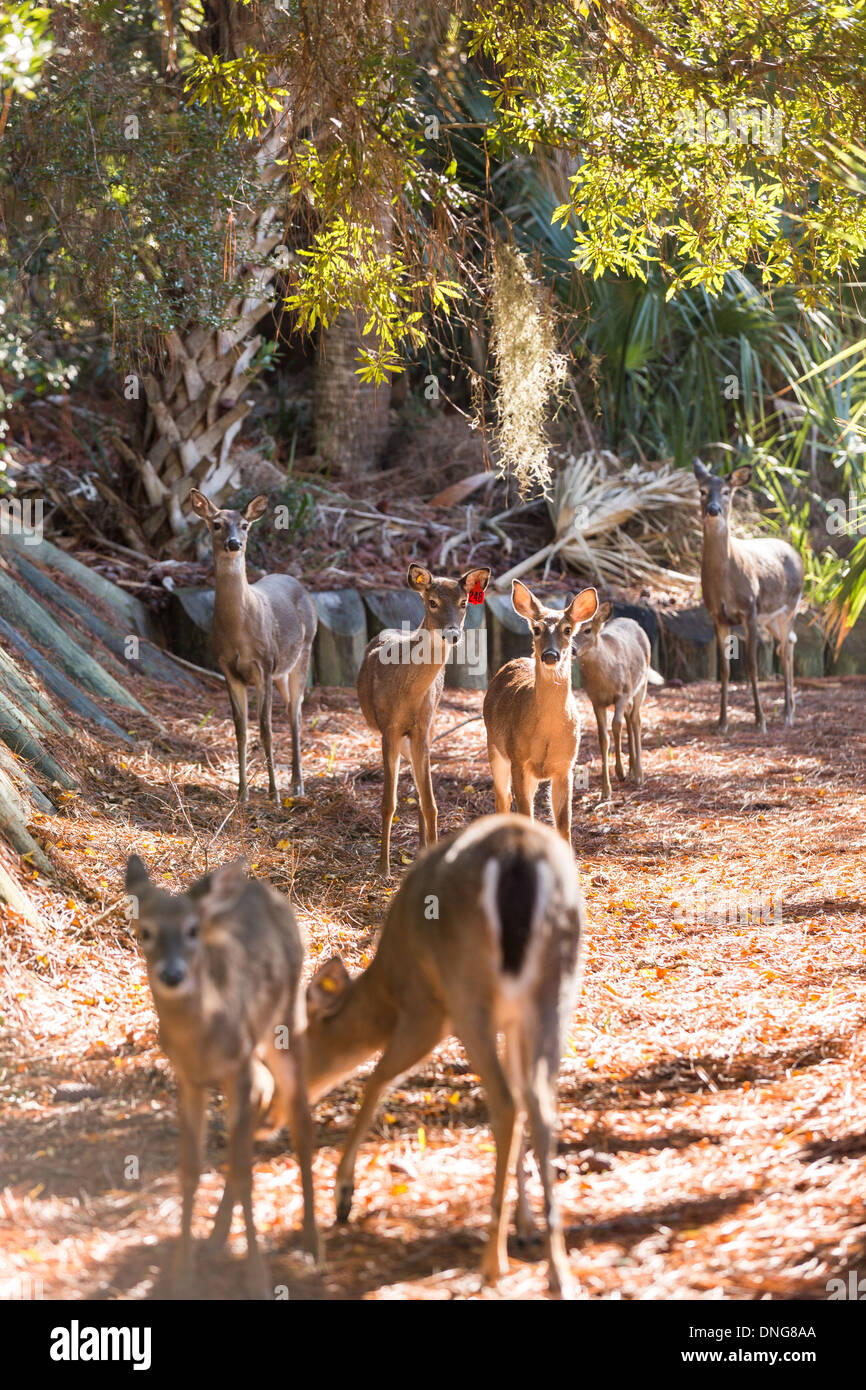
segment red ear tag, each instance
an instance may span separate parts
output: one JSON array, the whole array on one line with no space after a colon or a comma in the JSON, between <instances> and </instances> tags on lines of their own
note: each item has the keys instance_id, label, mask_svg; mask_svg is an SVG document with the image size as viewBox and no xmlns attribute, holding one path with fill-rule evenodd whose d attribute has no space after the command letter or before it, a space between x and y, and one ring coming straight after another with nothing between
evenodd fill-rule
<instances>
[{"instance_id":1,"label":"red ear tag","mask_svg":"<svg viewBox=\"0 0 866 1390\"><path fill-rule=\"evenodd\" d=\"M469 592L468 596L469 602L475 605L483 604L484 600L484 590L480 588L477 588Z\"/></svg>"}]
</instances>

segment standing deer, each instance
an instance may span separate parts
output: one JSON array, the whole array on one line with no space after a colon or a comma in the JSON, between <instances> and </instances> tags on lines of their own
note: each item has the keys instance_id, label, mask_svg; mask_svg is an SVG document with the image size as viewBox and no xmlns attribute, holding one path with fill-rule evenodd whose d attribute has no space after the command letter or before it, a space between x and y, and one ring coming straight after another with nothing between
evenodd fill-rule
<instances>
[{"instance_id":1,"label":"standing deer","mask_svg":"<svg viewBox=\"0 0 866 1390\"><path fill-rule=\"evenodd\" d=\"M251 586L246 577L245 552L250 525L265 513L269 501L264 494L253 499L243 512L218 508L201 492L192 488L190 495L193 511L207 523L212 538L215 573L215 602L213 624L213 642L216 658L228 687L237 740L239 765L239 802L248 800L247 769L248 688L253 685L257 692L261 740L267 763L270 799L279 804L273 757L271 721L274 684L289 709L292 733L292 795L303 795L300 742L300 717L317 620L312 600L297 580L286 574L267 575Z\"/></svg>"},{"instance_id":2,"label":"standing deer","mask_svg":"<svg viewBox=\"0 0 866 1390\"><path fill-rule=\"evenodd\" d=\"M629 780L640 786L643 779L642 760L641 713L648 683L663 684L663 679L650 665L651 648L647 635L638 623L626 616L611 620L612 604L606 601L598 609L589 627L583 629L578 636L576 646L582 686L592 704L597 724L602 770L602 802L611 799L607 710L613 708L612 726L617 779L625 781L621 747L622 721L625 716L629 749Z\"/></svg>"},{"instance_id":3,"label":"standing deer","mask_svg":"<svg viewBox=\"0 0 866 1390\"><path fill-rule=\"evenodd\" d=\"M703 546L701 573L703 600L712 617L716 630L721 684L719 731L727 731L727 698L729 678L729 638L731 625L745 624L747 665L753 692L756 724L761 734L767 731L759 693L757 671L757 650L759 630L766 630L775 637L784 675L785 691L785 725L793 724L795 707L793 652L796 636L792 629L802 593L804 570L802 558L790 544L773 538L735 539L731 534L731 505L734 488L747 486L753 469L744 465L725 477L715 476L697 459L693 468L700 488Z\"/></svg>"},{"instance_id":4,"label":"standing deer","mask_svg":"<svg viewBox=\"0 0 866 1390\"><path fill-rule=\"evenodd\" d=\"M471 569L456 580L433 574L414 562L408 569L408 586L422 596L426 612L419 628L405 635L387 629L368 643L356 683L359 700L367 724L380 734L384 772L380 869L384 876L390 876L390 833L397 800L397 787L401 754L411 762L419 805L419 841L421 848L437 840L438 813L433 790L430 762L430 735L444 684L444 667L452 646L461 638L469 594L482 595L490 580L490 568Z\"/></svg>"},{"instance_id":5,"label":"standing deer","mask_svg":"<svg viewBox=\"0 0 866 1390\"><path fill-rule=\"evenodd\" d=\"M136 901L135 921L159 1023L159 1043L173 1065L178 1084L183 1223L172 1270L176 1285L188 1281L193 1272L192 1211L201 1172L208 1086L220 1087L228 1100L229 1171L208 1244L218 1250L225 1245L235 1204L242 1204L247 1236L247 1279L251 1293L266 1297L266 1270L258 1248L252 1206L252 1137L257 1112L265 1110L276 1088L283 1117L291 1116L291 1129L301 1174L304 1205L303 1245L319 1258L312 1175L312 1126L306 1091L304 1038L305 1000L298 989L304 949L291 904L273 888L246 877L242 863L229 864L198 881L185 893L170 895L153 884L141 859L132 855L127 864L126 888Z\"/></svg>"},{"instance_id":6,"label":"standing deer","mask_svg":"<svg viewBox=\"0 0 866 1390\"><path fill-rule=\"evenodd\" d=\"M570 846L571 836L573 770L578 754L580 735L580 710L572 691L571 655L572 641L581 624L592 618L599 604L595 588L585 588L567 603L564 610L546 608L520 580L512 581L512 601L515 611L527 621L533 634L534 658L516 658L502 666L488 686L483 705L497 813L510 811L512 787L518 812L532 818L538 782L550 780L551 807L557 829Z\"/></svg>"},{"instance_id":7,"label":"standing deer","mask_svg":"<svg viewBox=\"0 0 866 1390\"><path fill-rule=\"evenodd\" d=\"M375 1052L381 1051L339 1164L336 1186L337 1221L348 1221L353 1196L355 1160L384 1088L420 1061L449 1033L458 1036L486 1091L496 1151L492 1213L482 1263L484 1280L493 1283L507 1271L508 1186L521 1142L526 1115L543 1188L548 1251L548 1277L550 1292L569 1296L570 1280L552 1168L557 1080L564 1037L577 996L585 922L585 908L572 855L551 829L518 816L487 816L429 849L409 871L389 909L375 957L363 974L351 980L339 955L320 967L307 989L310 1098L314 1100L336 1085ZM525 1236L531 1228L521 1153L517 1166L519 1231ZM505 1036L504 1069L497 1052L497 1033Z\"/></svg>"}]
</instances>

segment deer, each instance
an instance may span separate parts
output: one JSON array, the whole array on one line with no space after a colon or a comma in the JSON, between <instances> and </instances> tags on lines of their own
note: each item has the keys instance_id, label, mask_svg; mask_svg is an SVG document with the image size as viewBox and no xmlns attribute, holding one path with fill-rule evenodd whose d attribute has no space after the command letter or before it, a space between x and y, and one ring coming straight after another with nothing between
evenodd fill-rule
<instances>
[{"instance_id":1,"label":"deer","mask_svg":"<svg viewBox=\"0 0 866 1390\"><path fill-rule=\"evenodd\" d=\"M612 618L613 604L606 602L599 606L590 624L579 632L575 646L581 677L581 684L592 705L597 724L602 770L602 803L611 800L609 756L608 709L613 708L612 728L617 779L625 781L621 747L622 722L626 722L629 752L629 780L639 787L643 780L642 757L641 712L648 684L663 685L665 679L651 667L651 650L649 640L641 625L628 617Z\"/></svg>"},{"instance_id":2,"label":"deer","mask_svg":"<svg viewBox=\"0 0 866 1390\"><path fill-rule=\"evenodd\" d=\"M510 811L512 790L518 813L534 818L534 799L540 781L549 781L552 814L559 834L571 845L573 770L578 755L581 727L579 707L572 691L571 655L573 639L582 625L593 617L599 604L596 589L586 587L567 602L564 610L548 608L518 579L512 580L512 601L515 611L527 621L533 636L533 657L515 658L501 667L490 683L482 702L497 814Z\"/></svg>"},{"instance_id":3,"label":"deer","mask_svg":"<svg viewBox=\"0 0 866 1390\"><path fill-rule=\"evenodd\" d=\"M407 586L422 597L425 611L420 627L406 634L387 629L368 642L357 679L357 691L361 710L369 727L380 734L384 776L381 812L380 872L387 879L390 875L390 834L397 801L397 789L401 755L411 763L419 803L418 820L420 849L437 841L438 811L433 790L430 757L431 732L444 686L444 668L452 648L461 638L469 596L482 601L492 573L488 567L469 570L457 579L435 575L415 562L408 569Z\"/></svg>"},{"instance_id":4,"label":"deer","mask_svg":"<svg viewBox=\"0 0 866 1390\"><path fill-rule=\"evenodd\" d=\"M215 1251L225 1246L236 1204L241 1204L246 1227L248 1292L267 1298L267 1272L258 1247L252 1204L252 1144L255 1119L269 1110L288 1119L300 1169L304 1208L303 1246L318 1261L320 1256L312 1174L312 1122L307 1098L305 1052L305 997L299 988L304 946L289 900L268 885L248 878L242 861L230 863L201 878L185 892L170 894L153 883L142 860L134 854L127 863L125 886L133 898L135 932L143 954L158 1022L159 1043L172 1065L178 1084L182 1213L180 1236L172 1263L172 1282L175 1292L187 1286L194 1275L194 1249L191 1232L194 1201L201 1173L208 1087L219 1087L227 1099L229 1171L208 1244Z\"/></svg>"},{"instance_id":5,"label":"deer","mask_svg":"<svg viewBox=\"0 0 866 1390\"><path fill-rule=\"evenodd\" d=\"M752 466L741 466L725 476L715 475L697 459L693 469L699 485L703 540L701 571L702 597L714 623L718 649L721 690L718 728L721 733L728 729L729 639L731 626L742 622L745 626L747 667L752 687L756 727L761 734L766 733L766 722L760 700L757 671L758 632L773 634L785 678L784 725L793 725L795 706L793 662L796 635L792 628L802 595L804 568L800 554L788 543L776 538L738 539L731 534L731 507L734 490L750 484Z\"/></svg>"},{"instance_id":6,"label":"deer","mask_svg":"<svg viewBox=\"0 0 866 1390\"><path fill-rule=\"evenodd\" d=\"M519 1195L518 1230L525 1240L533 1226L526 1194L522 1138L526 1118L543 1188L549 1291L565 1298L573 1294L552 1167L557 1081L564 1038L579 989L586 915L573 855L553 830L519 815L488 815L428 848L406 874L390 906L374 958L364 972L351 979L340 956L334 956L318 969L307 987L309 1089L314 1103L375 1053L380 1052L338 1165L335 1194L337 1223L349 1221L354 1190L354 1164L384 1089L425 1057L447 1035L458 1037L485 1088L496 1151L492 1207L481 1264L483 1281L494 1285L507 1271L508 1190L516 1162ZM497 1034L504 1034L504 1066L497 1051Z\"/></svg>"},{"instance_id":7,"label":"deer","mask_svg":"<svg viewBox=\"0 0 866 1390\"><path fill-rule=\"evenodd\" d=\"M299 581L287 574L267 575L252 585L247 580L245 556L249 527L266 513L269 499L263 494L254 498L243 511L217 508L203 493L193 487L189 493L194 513L206 522L212 539L215 577L215 598L212 639L216 658L227 685L237 740L239 771L238 801L248 801L247 764L248 690L251 685L257 692L261 741L265 753L271 801L280 804L274 766L271 723L274 685L288 707L292 736L292 796L304 795L300 744L301 712L317 621L315 606Z\"/></svg>"}]
</instances>

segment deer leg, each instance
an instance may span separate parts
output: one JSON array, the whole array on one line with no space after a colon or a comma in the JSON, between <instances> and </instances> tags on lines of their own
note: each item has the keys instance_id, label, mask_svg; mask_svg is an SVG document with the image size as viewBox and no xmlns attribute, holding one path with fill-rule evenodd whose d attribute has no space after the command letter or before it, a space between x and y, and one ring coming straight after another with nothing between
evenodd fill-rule
<instances>
[{"instance_id":1,"label":"deer leg","mask_svg":"<svg viewBox=\"0 0 866 1390\"><path fill-rule=\"evenodd\" d=\"M172 1284L179 1287L192 1277L193 1270L193 1246L191 1228L194 1200L200 1179L206 1110L206 1088L188 1083L178 1076L179 1092L180 1164L182 1192L182 1210L181 1231L172 1266Z\"/></svg>"},{"instance_id":2,"label":"deer leg","mask_svg":"<svg viewBox=\"0 0 866 1390\"><path fill-rule=\"evenodd\" d=\"M481 1263L481 1271L484 1282L494 1284L507 1270L507 1251L506 1238L508 1219L507 1191L508 1179L514 1168L518 1138L516 1103L497 1054L495 1024L489 1011L475 1011L454 1021L455 1031L463 1044L471 1065L481 1078L485 1089L496 1150L495 1178L488 1237Z\"/></svg>"},{"instance_id":3,"label":"deer leg","mask_svg":"<svg viewBox=\"0 0 866 1390\"><path fill-rule=\"evenodd\" d=\"M511 762L499 752L492 744L488 742L488 754L493 780L496 813L508 813L511 809Z\"/></svg>"},{"instance_id":4,"label":"deer leg","mask_svg":"<svg viewBox=\"0 0 866 1390\"><path fill-rule=\"evenodd\" d=\"M645 681L633 698L629 720L630 746L629 761L629 780L639 787L643 781L642 758L642 707L648 685Z\"/></svg>"},{"instance_id":5,"label":"deer leg","mask_svg":"<svg viewBox=\"0 0 866 1390\"><path fill-rule=\"evenodd\" d=\"M253 1297L265 1299L268 1295L267 1271L259 1249L252 1205L252 1136L253 1124L251 1071L248 1062L225 1085L229 1116L229 1171L223 1200L227 1206L227 1222L224 1216L222 1226L217 1228L222 1205L214 1224L213 1243L214 1248L224 1243L230 1224L234 1201L239 1199L243 1210L247 1244L247 1261L246 1278L248 1290Z\"/></svg>"},{"instance_id":6,"label":"deer leg","mask_svg":"<svg viewBox=\"0 0 866 1390\"><path fill-rule=\"evenodd\" d=\"M279 797L276 783L273 756L272 733L273 679L271 672L267 672L263 675L261 688L259 692L259 723L261 740L265 755L268 777L270 799L279 805Z\"/></svg>"},{"instance_id":7,"label":"deer leg","mask_svg":"<svg viewBox=\"0 0 866 1390\"><path fill-rule=\"evenodd\" d=\"M766 723L761 704L758 683L758 662L757 658L758 644L757 614L753 611L747 616L746 623L747 647L747 665L752 688L755 712L755 723L760 733L766 733Z\"/></svg>"},{"instance_id":8,"label":"deer leg","mask_svg":"<svg viewBox=\"0 0 866 1390\"><path fill-rule=\"evenodd\" d=\"M287 702L290 718L292 742L292 796L304 796L304 786L301 762L301 712L305 693L309 662L309 652L305 658L301 657L292 669L287 678L288 697Z\"/></svg>"},{"instance_id":9,"label":"deer leg","mask_svg":"<svg viewBox=\"0 0 866 1390\"><path fill-rule=\"evenodd\" d=\"M526 1191L527 1148L524 1115L520 1114L517 1120L517 1130L518 1136L516 1170L518 1195L516 1214L516 1227L518 1238L522 1243L529 1243L535 1236L535 1226ZM513 1096L522 1096L525 1088L524 1073L524 1064L519 1035L513 1026L505 1031L505 1068Z\"/></svg>"},{"instance_id":10,"label":"deer leg","mask_svg":"<svg viewBox=\"0 0 866 1390\"><path fill-rule=\"evenodd\" d=\"M534 820L534 801L537 783L530 775L526 769L515 763L511 768L514 787L514 796L517 812Z\"/></svg>"},{"instance_id":11,"label":"deer leg","mask_svg":"<svg viewBox=\"0 0 866 1390\"><path fill-rule=\"evenodd\" d=\"M552 1130L556 1114L556 1098L553 1079L558 1074L559 1056L554 1059L547 1057L537 1058L526 1094L526 1102L534 1152L544 1193L544 1210L548 1249L548 1285L551 1293L563 1297L572 1297L571 1278L569 1272L558 1200L552 1170Z\"/></svg>"},{"instance_id":12,"label":"deer leg","mask_svg":"<svg viewBox=\"0 0 866 1390\"><path fill-rule=\"evenodd\" d=\"M615 704L612 722L612 728L615 756L616 778L621 782L625 780L625 774L622 761L621 740L623 716L626 701L625 697L620 697Z\"/></svg>"},{"instance_id":13,"label":"deer leg","mask_svg":"<svg viewBox=\"0 0 866 1390\"><path fill-rule=\"evenodd\" d=\"M248 690L245 684L224 671L230 699L235 728L238 751L239 779L238 801L242 803L248 801L247 769Z\"/></svg>"},{"instance_id":14,"label":"deer leg","mask_svg":"<svg viewBox=\"0 0 866 1390\"><path fill-rule=\"evenodd\" d=\"M718 722L718 728L720 732L726 732L728 728L728 715L727 710L730 667L728 646L730 634L730 626L724 621L716 618L715 623L720 681L720 710Z\"/></svg>"},{"instance_id":15,"label":"deer leg","mask_svg":"<svg viewBox=\"0 0 866 1390\"><path fill-rule=\"evenodd\" d=\"M555 776L551 781L551 805L557 831L570 847L571 844L572 801L573 775L571 767L565 776Z\"/></svg>"},{"instance_id":16,"label":"deer leg","mask_svg":"<svg viewBox=\"0 0 866 1390\"><path fill-rule=\"evenodd\" d=\"M304 1207L303 1233L302 1238L303 1246L318 1264L322 1256L315 1214L315 1197L312 1171L313 1127L306 1086L306 1036L290 1027L288 1049L270 1048L269 1058L278 1075L278 1088L281 1101L290 1117L290 1132L299 1167Z\"/></svg>"},{"instance_id":17,"label":"deer leg","mask_svg":"<svg viewBox=\"0 0 866 1390\"><path fill-rule=\"evenodd\" d=\"M601 760L602 786L602 802L609 801L612 795L609 771L609 736L607 722L607 707L600 706L595 708Z\"/></svg>"},{"instance_id":18,"label":"deer leg","mask_svg":"<svg viewBox=\"0 0 866 1390\"><path fill-rule=\"evenodd\" d=\"M420 806L419 829L423 814L424 833L420 840L420 848L436 843L438 827L438 813L433 789L429 748L427 740L429 731L422 731L412 733L410 741L410 752L414 778Z\"/></svg>"},{"instance_id":19,"label":"deer leg","mask_svg":"<svg viewBox=\"0 0 866 1390\"><path fill-rule=\"evenodd\" d=\"M360 1109L351 1130L338 1167L335 1189L336 1215L337 1222L343 1224L349 1219L354 1188L354 1166L358 1150L369 1128L383 1090L394 1080L427 1055L443 1036L445 1020L441 1013L432 1011L422 1016L401 1017L368 1081Z\"/></svg>"},{"instance_id":20,"label":"deer leg","mask_svg":"<svg viewBox=\"0 0 866 1390\"><path fill-rule=\"evenodd\" d=\"M397 802L397 788L400 765L400 740L384 734L382 738L382 749L384 776L382 802L380 871L386 878L390 876L390 840L391 828Z\"/></svg>"},{"instance_id":21,"label":"deer leg","mask_svg":"<svg viewBox=\"0 0 866 1390\"><path fill-rule=\"evenodd\" d=\"M796 637L792 630L794 619L793 613L786 623L781 624L780 656L783 670L785 689L785 705L784 714L785 726L793 725L796 704L794 684L794 652Z\"/></svg>"}]
</instances>

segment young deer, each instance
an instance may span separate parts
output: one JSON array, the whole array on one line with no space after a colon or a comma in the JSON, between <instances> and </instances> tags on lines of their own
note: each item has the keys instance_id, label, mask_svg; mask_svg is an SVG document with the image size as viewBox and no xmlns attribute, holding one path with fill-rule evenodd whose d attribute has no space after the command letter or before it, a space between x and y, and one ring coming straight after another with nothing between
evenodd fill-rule
<instances>
[{"instance_id":1,"label":"young deer","mask_svg":"<svg viewBox=\"0 0 866 1390\"><path fill-rule=\"evenodd\" d=\"M565 610L548 609L518 579L512 582L512 601L515 611L526 619L533 633L534 658L517 658L502 666L488 686L483 705L497 813L510 810L512 786L517 811L532 818L535 795L539 782L549 780L552 811L557 829L570 846L573 769L578 754L580 734L579 708L571 688L571 651L573 638L580 625L592 618L599 604L595 588L585 588L566 604Z\"/></svg>"},{"instance_id":2,"label":"young deer","mask_svg":"<svg viewBox=\"0 0 866 1390\"><path fill-rule=\"evenodd\" d=\"M247 879L242 863L229 864L196 882L186 893L171 896L153 884L141 859L133 855L127 865L126 888L136 901L136 928L159 1021L159 1040L175 1071L179 1089L180 1159L183 1198L181 1235L174 1262L175 1283L187 1282L193 1271L192 1213L202 1162L207 1087L218 1086L226 1095L229 1118L229 1173L209 1241L218 1250L226 1243L235 1204L241 1203L246 1224L248 1284L252 1293L266 1297L266 1270L258 1248L252 1208L252 1137L257 1113L266 1109L276 1087L282 1118L291 1117L291 1130L300 1168L304 1205L303 1246L319 1258L312 1175L312 1125L306 1091L304 1023L306 1003L298 988L304 951L297 923L288 900L262 882Z\"/></svg>"},{"instance_id":3,"label":"young deer","mask_svg":"<svg viewBox=\"0 0 866 1390\"><path fill-rule=\"evenodd\" d=\"M253 499L243 512L218 508L201 492L192 488L190 495L193 511L207 523L212 539L215 571L214 650L228 687L236 733L239 763L239 802L248 800L247 769L248 688L252 685L257 691L261 740L266 757L270 798L279 805L273 758L271 722L274 684L288 707L292 730L292 795L303 795L300 744L300 718L317 618L312 601L297 579L285 574L267 575L251 586L246 578L245 555L249 526L265 513L269 501L264 494Z\"/></svg>"},{"instance_id":4,"label":"young deer","mask_svg":"<svg viewBox=\"0 0 866 1390\"><path fill-rule=\"evenodd\" d=\"M384 775L380 869L387 878L390 873L390 832L396 805L401 754L411 762L419 803L419 846L436 842L438 819L430 766L430 734L444 685L444 667L451 647L460 639L465 619L468 595L485 591L492 573L487 567L470 570L456 580L433 575L419 564L410 564L407 585L423 597L426 615L418 629L404 635L388 629L377 636L367 646L357 681L358 700L368 725L381 734Z\"/></svg>"},{"instance_id":5,"label":"young deer","mask_svg":"<svg viewBox=\"0 0 866 1390\"><path fill-rule=\"evenodd\" d=\"M651 647L645 632L638 623L626 617L610 620L613 605L607 601L599 606L590 626L582 630L577 639L576 650L583 687L593 707L597 723L601 761L603 802L611 799L607 708L614 707L612 724L617 778L625 781L621 749L622 721L625 716L629 749L629 780L639 786L642 782L641 710L648 683L663 684L663 679L650 665Z\"/></svg>"},{"instance_id":6,"label":"young deer","mask_svg":"<svg viewBox=\"0 0 866 1390\"><path fill-rule=\"evenodd\" d=\"M577 997L585 919L585 908L572 855L552 830L521 817L487 816L429 849L407 874L389 909L375 957L363 975L350 979L339 955L320 968L307 988L309 1091L314 1100L337 1084L376 1051L381 1051L339 1164L336 1187L337 1221L348 1221L353 1193L355 1160L384 1088L426 1056L443 1037L453 1033L459 1038L486 1091L496 1151L492 1212L482 1266L484 1278L493 1283L506 1272L507 1188L522 1141L525 1114L543 1186L550 1292L569 1295L570 1280L552 1170L557 1078L564 1035ZM517 1164L522 1234L531 1228L521 1160ZM505 1037L505 1069L497 1053L497 1033Z\"/></svg>"},{"instance_id":7,"label":"young deer","mask_svg":"<svg viewBox=\"0 0 866 1390\"><path fill-rule=\"evenodd\" d=\"M760 732L767 732L760 699L757 674L757 647L759 630L767 630L775 637L784 675L785 691L785 725L793 724L795 705L793 666L793 648L796 641L793 624L802 594L804 568L801 556L792 546L781 540L766 538L737 540L731 534L731 503L734 489L750 483L751 466L740 467L725 477L715 476L697 459L693 468L700 488L703 543L701 574L703 600L715 624L721 680L720 731L727 731L727 698L729 678L729 627L742 622L746 630L746 659L753 692L756 724Z\"/></svg>"}]
</instances>

